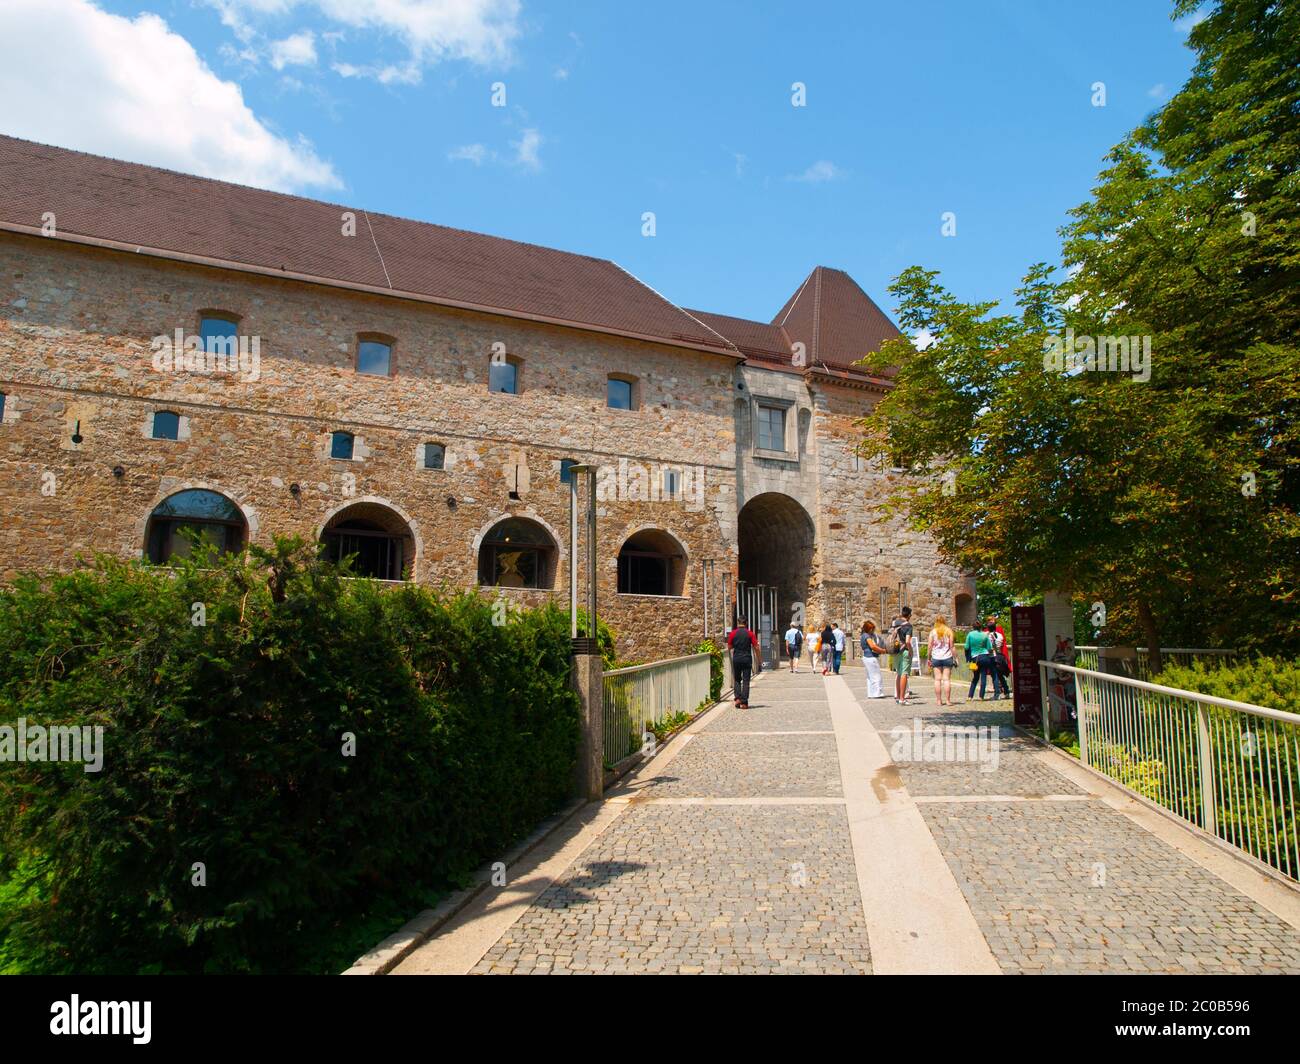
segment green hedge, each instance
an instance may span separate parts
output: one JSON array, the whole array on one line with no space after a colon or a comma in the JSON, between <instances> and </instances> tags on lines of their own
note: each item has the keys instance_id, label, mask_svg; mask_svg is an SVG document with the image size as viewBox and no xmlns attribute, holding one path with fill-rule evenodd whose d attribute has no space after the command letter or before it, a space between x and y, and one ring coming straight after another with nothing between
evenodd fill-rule
<instances>
[{"instance_id":1,"label":"green hedge","mask_svg":"<svg viewBox=\"0 0 1300 1064\"><path fill-rule=\"evenodd\" d=\"M1300 662L1292 658L1257 657L1222 664L1215 660L1198 659L1189 666L1169 664L1151 681L1162 685L1294 713L1300 714Z\"/></svg>"},{"instance_id":2,"label":"green hedge","mask_svg":"<svg viewBox=\"0 0 1300 1064\"><path fill-rule=\"evenodd\" d=\"M297 541L278 541L274 551L187 563L169 572L103 558L84 571L20 581L0 594L0 723L100 725L104 727L104 770L87 774L82 764L0 762L0 957L0 966L30 971L257 971L310 969L312 951L379 899L400 900L454 884L560 806L570 791L578 734L578 699L569 686L568 616L553 607L515 612L495 626L493 604L468 593L436 592L410 585L384 592L369 581L352 581ZM205 865L206 886L193 885L195 862ZM355 756L344 756L345 733L355 735ZM196 626L196 603L203 603L207 623Z\"/></svg>"}]
</instances>

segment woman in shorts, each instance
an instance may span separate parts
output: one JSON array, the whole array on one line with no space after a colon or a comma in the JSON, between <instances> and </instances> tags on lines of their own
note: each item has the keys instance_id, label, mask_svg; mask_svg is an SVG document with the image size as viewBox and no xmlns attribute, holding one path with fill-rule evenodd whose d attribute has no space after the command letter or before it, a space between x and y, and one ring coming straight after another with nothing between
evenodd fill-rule
<instances>
[{"instance_id":1,"label":"woman in shorts","mask_svg":"<svg viewBox=\"0 0 1300 1064\"><path fill-rule=\"evenodd\" d=\"M935 696L938 705L952 705L951 696L951 680L952 670L955 664L954 633L947 625L945 618L939 617L935 621L928 639L928 652L933 673Z\"/></svg>"}]
</instances>

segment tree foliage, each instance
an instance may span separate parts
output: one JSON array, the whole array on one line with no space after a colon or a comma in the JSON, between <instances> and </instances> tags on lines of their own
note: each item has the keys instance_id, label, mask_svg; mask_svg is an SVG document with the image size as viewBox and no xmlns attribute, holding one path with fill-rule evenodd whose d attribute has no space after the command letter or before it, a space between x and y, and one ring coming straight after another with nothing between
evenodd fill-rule
<instances>
[{"instance_id":1,"label":"tree foliage","mask_svg":"<svg viewBox=\"0 0 1300 1064\"><path fill-rule=\"evenodd\" d=\"M1012 313L995 313L994 303L962 303L942 287L935 272L912 266L892 285L904 331L932 339L923 349L908 336L888 343L864 361L875 370L896 366L897 386L864 421L864 453L885 456L925 478L899 488L892 500L958 564L1023 588L1057 589L1106 602L1111 636L1143 642L1299 648L1300 474L1300 352L1296 340L1300 323L1300 5L1266 0L1224 0L1191 33L1197 65L1184 88L1112 151L1092 195L1062 230L1064 275L1043 262L1029 267ZM1105 337L1150 337L1150 366L1121 371L1050 365L1068 338L1091 340L1098 351ZM1187 15L1197 5L1179 0L1174 16Z\"/></svg>"}]
</instances>

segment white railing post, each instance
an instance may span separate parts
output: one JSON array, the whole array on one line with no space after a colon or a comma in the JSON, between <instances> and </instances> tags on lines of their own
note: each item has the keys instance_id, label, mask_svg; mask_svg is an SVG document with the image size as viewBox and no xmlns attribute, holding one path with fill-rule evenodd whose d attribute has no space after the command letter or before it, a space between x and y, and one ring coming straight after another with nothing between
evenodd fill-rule
<instances>
[{"instance_id":1,"label":"white railing post","mask_svg":"<svg viewBox=\"0 0 1300 1064\"><path fill-rule=\"evenodd\" d=\"M1216 823L1214 767L1208 724L1208 710L1206 705L1197 702L1197 721L1198 725L1201 797L1204 830L1217 835Z\"/></svg>"}]
</instances>

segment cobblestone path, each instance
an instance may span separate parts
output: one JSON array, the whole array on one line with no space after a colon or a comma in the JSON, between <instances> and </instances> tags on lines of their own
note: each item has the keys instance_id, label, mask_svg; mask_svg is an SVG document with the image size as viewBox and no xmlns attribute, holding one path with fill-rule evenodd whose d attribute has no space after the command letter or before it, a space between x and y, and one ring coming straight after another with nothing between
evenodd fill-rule
<instances>
[{"instance_id":1,"label":"cobblestone path","mask_svg":"<svg viewBox=\"0 0 1300 1064\"><path fill-rule=\"evenodd\" d=\"M878 942L876 970L912 970L906 950L924 949L924 928L908 928L919 912L937 911L976 942L967 970L1017 972L1300 972L1300 902L1275 884L1252 889L1257 874L1244 870L1249 895L1215 874L1193 845L1167 841L1118 807L1123 801L1085 777L1067 778L1036 745L1010 730L1009 703L975 703L942 709L932 703L928 678L916 685L925 697L910 706L865 698L861 669L846 669L842 677L767 672L754 684L750 709L716 709L605 800L610 816L533 895L461 920L459 930L436 937L398 965L399 974L454 968L482 974L556 973L871 973L873 940ZM997 760L913 760L912 733L928 724L991 727ZM911 832L888 873L871 875L884 837L871 823ZM920 883L898 882L897 857L915 852L936 854ZM859 745L874 744L873 729L888 756L869 779L858 779ZM912 911L891 901L913 894L937 909Z\"/></svg>"}]
</instances>

